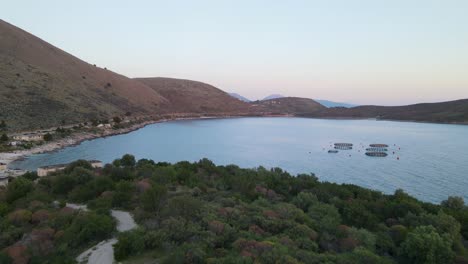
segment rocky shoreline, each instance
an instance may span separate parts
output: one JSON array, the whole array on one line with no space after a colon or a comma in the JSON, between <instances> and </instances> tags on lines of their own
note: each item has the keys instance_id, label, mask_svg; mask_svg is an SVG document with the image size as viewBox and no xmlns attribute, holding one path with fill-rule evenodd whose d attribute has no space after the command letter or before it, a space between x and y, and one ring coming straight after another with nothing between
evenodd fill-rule
<instances>
[{"instance_id":1,"label":"rocky shoreline","mask_svg":"<svg viewBox=\"0 0 468 264\"><path fill-rule=\"evenodd\" d=\"M12 162L20 160L30 155L53 152L68 147L78 145L84 141L130 133L151 124L162 123L171 121L186 120L197 120L210 119L229 118L248 117L248 115L212 115L208 116L193 116L179 117L163 119L149 120L123 128L118 129L104 130L99 133L83 132L77 132L68 137L52 141L39 146L36 146L30 149L14 151L12 152L0 152L0 162L6 164L8 168L7 170L3 172L3 176L15 176L23 173L26 171L12 169L9 166ZM0 176L2 176L2 172L0 172Z\"/></svg>"}]
</instances>

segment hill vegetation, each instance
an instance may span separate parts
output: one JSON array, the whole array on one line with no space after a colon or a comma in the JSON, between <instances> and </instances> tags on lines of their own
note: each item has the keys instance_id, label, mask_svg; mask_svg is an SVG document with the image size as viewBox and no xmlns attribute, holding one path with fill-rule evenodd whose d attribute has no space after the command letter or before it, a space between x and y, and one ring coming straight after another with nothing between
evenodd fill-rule
<instances>
[{"instance_id":1,"label":"hill vegetation","mask_svg":"<svg viewBox=\"0 0 468 264\"><path fill-rule=\"evenodd\" d=\"M138 223L139 228L119 234L114 250L116 259L125 263L146 263L150 261L160 263L357 263L467 263L466 241L468 237L468 209L461 198L450 197L440 205L421 202L400 190L388 195L353 185L321 182L313 175L292 175L278 168L243 169L234 165L217 166L205 158L196 163L180 162L175 164L159 163L144 159L136 162L133 156L126 155L101 169L94 169L86 161L78 161L68 166L64 171L33 181L37 176L33 172L17 178L4 189L0 189L0 261L22 260L27 263L71 263L80 251L112 235L116 226L109 214L111 207L131 211ZM90 212L78 212L64 206L66 200L87 204Z\"/></svg>"},{"instance_id":2,"label":"hill vegetation","mask_svg":"<svg viewBox=\"0 0 468 264\"><path fill-rule=\"evenodd\" d=\"M246 102L238 100L221 90L211 85L195 81L167 78L145 78L131 79L108 70L85 62L0 19L0 108L1 132L9 132L40 129L107 119L130 114L136 117L170 116L171 114L244 115L260 116L265 115L293 115L326 118L371 118L436 122L447 122L468 123L468 99L449 102L392 107L376 106L361 106L349 108L338 107L326 108L312 99L272 95L260 101Z\"/></svg>"},{"instance_id":3,"label":"hill vegetation","mask_svg":"<svg viewBox=\"0 0 468 264\"><path fill-rule=\"evenodd\" d=\"M292 97L281 97L283 98L272 99L252 102L252 105L255 112L263 113L278 114L283 114L298 115L312 113L319 113L327 108L311 99L306 98Z\"/></svg>"},{"instance_id":4,"label":"hill vegetation","mask_svg":"<svg viewBox=\"0 0 468 264\"><path fill-rule=\"evenodd\" d=\"M418 121L442 123L468 123L468 99L436 103L426 103L403 106L360 106L349 108L344 108L340 107L334 108L329 108L322 111L305 115L312 117L324 117L341 118L345 117L352 118L375 118L389 120L397 120Z\"/></svg>"},{"instance_id":5,"label":"hill vegetation","mask_svg":"<svg viewBox=\"0 0 468 264\"><path fill-rule=\"evenodd\" d=\"M5 121L10 129L30 129L42 127L51 127L63 124L73 124L85 120L109 118L115 115L122 115L128 112L142 114L163 111L168 101L155 91L141 83L110 71L87 63L4 21L0 20L0 119Z\"/></svg>"},{"instance_id":6,"label":"hill vegetation","mask_svg":"<svg viewBox=\"0 0 468 264\"><path fill-rule=\"evenodd\" d=\"M167 99L170 104L166 110L172 113L243 113L247 112L249 108L249 104L235 99L231 96L223 91L215 87L205 83L195 81L169 78L137 78L136 80L146 85Z\"/></svg>"}]
</instances>

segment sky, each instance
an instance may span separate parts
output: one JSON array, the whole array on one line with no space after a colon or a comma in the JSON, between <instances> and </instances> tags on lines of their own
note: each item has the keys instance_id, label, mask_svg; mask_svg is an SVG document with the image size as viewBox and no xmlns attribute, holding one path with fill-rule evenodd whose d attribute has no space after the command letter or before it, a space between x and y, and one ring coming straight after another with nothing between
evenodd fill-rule
<instances>
[{"instance_id":1,"label":"sky","mask_svg":"<svg viewBox=\"0 0 468 264\"><path fill-rule=\"evenodd\" d=\"M86 0L74 1L52 0L1 0L0 18L31 33L56 46L92 64L107 68L130 77L152 77L159 76L190 79L206 82L228 92L235 92L252 99L259 99L271 94L305 97L363 104L397 105L468 98L468 0L330 0L324 1L302 0L281 1L271 0L214 0L172 1L138 0L127 1L113 0Z\"/></svg>"}]
</instances>

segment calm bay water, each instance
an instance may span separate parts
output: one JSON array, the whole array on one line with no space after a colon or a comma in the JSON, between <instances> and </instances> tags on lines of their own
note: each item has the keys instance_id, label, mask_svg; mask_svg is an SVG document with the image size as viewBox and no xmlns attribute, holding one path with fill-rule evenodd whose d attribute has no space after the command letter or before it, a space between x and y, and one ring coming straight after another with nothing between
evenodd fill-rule
<instances>
[{"instance_id":1,"label":"calm bay water","mask_svg":"<svg viewBox=\"0 0 468 264\"><path fill-rule=\"evenodd\" d=\"M468 126L365 120L331 120L300 118L235 118L231 119L220 119L177 121L151 125L132 133L87 141L77 146L67 148L51 153L34 155L15 163L11 166L26 169L35 169L39 166L71 162L77 159L96 159L109 162L129 152L139 158L146 158L161 161L175 162L183 160L196 161L205 157L210 159L219 165L236 164L242 167L280 167L294 174L301 173L314 173L320 180L341 183L350 183L390 193L399 188L422 200L439 203L450 195L462 196L468 202ZM385 143L390 145L389 156L384 158L368 157L364 155L364 150L370 143ZM326 153L331 144L337 142L349 142L354 144L354 149L334 154Z\"/></svg>"}]
</instances>

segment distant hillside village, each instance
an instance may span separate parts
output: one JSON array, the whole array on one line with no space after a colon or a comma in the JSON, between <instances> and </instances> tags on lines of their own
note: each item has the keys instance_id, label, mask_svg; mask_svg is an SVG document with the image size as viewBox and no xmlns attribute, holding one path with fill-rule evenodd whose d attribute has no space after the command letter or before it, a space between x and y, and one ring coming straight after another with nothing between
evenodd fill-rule
<instances>
[{"instance_id":1,"label":"distant hillside village","mask_svg":"<svg viewBox=\"0 0 468 264\"><path fill-rule=\"evenodd\" d=\"M108 120L101 120L99 121L95 120L88 122L62 126L34 131L29 131L7 134L6 129L7 125L3 122L4 126L0 131L3 131L0 137L0 140L3 146L18 147L18 149L25 148L27 149L35 145L50 141L57 138L62 138L74 131L83 131L92 129L109 130L123 127L133 121L140 121L142 118L119 117L115 117ZM14 151L14 148L10 149Z\"/></svg>"}]
</instances>

